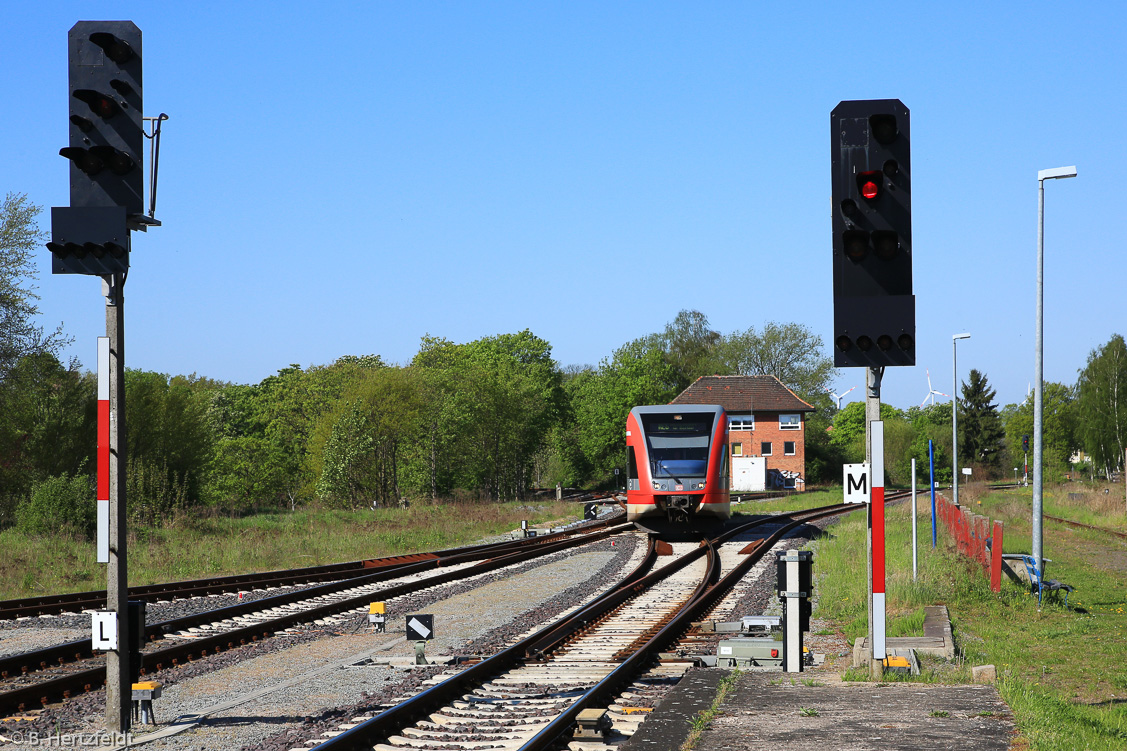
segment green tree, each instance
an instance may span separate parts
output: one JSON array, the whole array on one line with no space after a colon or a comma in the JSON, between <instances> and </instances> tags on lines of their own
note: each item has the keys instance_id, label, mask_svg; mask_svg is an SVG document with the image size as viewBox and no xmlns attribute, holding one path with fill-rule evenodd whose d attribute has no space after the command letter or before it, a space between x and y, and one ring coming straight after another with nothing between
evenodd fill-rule
<instances>
[{"instance_id":1,"label":"green tree","mask_svg":"<svg viewBox=\"0 0 1127 751\"><path fill-rule=\"evenodd\" d=\"M989 387L986 376L976 369L971 369L968 380L962 384L962 396L959 402L960 415L958 420L960 455L973 462L979 463L993 470L997 470L999 466L1000 451L1005 433L997 407L993 402L997 392Z\"/></svg>"},{"instance_id":2,"label":"green tree","mask_svg":"<svg viewBox=\"0 0 1127 751\"><path fill-rule=\"evenodd\" d=\"M127 447L127 498L131 514L142 521L156 523L167 518L169 514L199 502L201 487L212 457L215 436L208 418L209 395L207 389L190 378L179 377L173 378L161 373L127 369L125 375Z\"/></svg>"},{"instance_id":3,"label":"green tree","mask_svg":"<svg viewBox=\"0 0 1127 751\"><path fill-rule=\"evenodd\" d=\"M831 433L830 442L839 449L846 463L859 463L865 461L866 453L866 442L865 402L858 401L850 403L835 414ZM882 402L880 406L881 419L886 423L886 443L888 438L888 424L895 421L904 421L905 417L902 411L887 403ZM886 456L886 466L890 463Z\"/></svg>"},{"instance_id":4,"label":"green tree","mask_svg":"<svg viewBox=\"0 0 1127 751\"><path fill-rule=\"evenodd\" d=\"M1085 368L1081 369L1077 387L1080 434L1084 447L1097 466L1102 467L1107 477L1112 470L1123 467L1124 452L1127 447L1127 346L1122 335L1114 334L1105 345L1090 353Z\"/></svg>"},{"instance_id":5,"label":"green tree","mask_svg":"<svg viewBox=\"0 0 1127 751\"><path fill-rule=\"evenodd\" d=\"M654 338L664 350L666 360L676 374L678 392L685 389L699 377L719 373L717 356L718 346L722 338L720 333L711 329L706 315L694 310L681 310L673 321L667 324L663 332Z\"/></svg>"},{"instance_id":6,"label":"green tree","mask_svg":"<svg viewBox=\"0 0 1127 751\"><path fill-rule=\"evenodd\" d=\"M426 433L424 448L430 492L435 495L460 487L491 498L522 497L528 488L535 459L545 445L551 429L564 413L562 375L552 357L550 344L526 330L518 333L487 337L463 345L427 336L411 367L421 369L429 407L424 422Z\"/></svg>"},{"instance_id":7,"label":"green tree","mask_svg":"<svg viewBox=\"0 0 1127 751\"><path fill-rule=\"evenodd\" d=\"M332 423L322 426L322 418L333 411L344 393L373 372L385 366L377 355L343 356L330 365L304 368L294 363L255 385L227 385L213 393L208 414L209 421L216 435L208 493L212 501L232 510L287 507L294 509L298 503L314 498L323 467L320 463L324 454L311 452L314 445L323 448L327 435L315 436L316 429L331 431Z\"/></svg>"},{"instance_id":8,"label":"green tree","mask_svg":"<svg viewBox=\"0 0 1127 751\"><path fill-rule=\"evenodd\" d=\"M951 449L951 402L942 402L919 407L912 406L907 412L907 417L912 424L914 435L910 455L917 460L917 479L927 483L930 476L929 441L934 453L935 482L950 483L952 472Z\"/></svg>"},{"instance_id":9,"label":"green tree","mask_svg":"<svg viewBox=\"0 0 1127 751\"><path fill-rule=\"evenodd\" d=\"M33 321L39 310L35 302L39 299L33 284L35 276L34 254L44 237L35 220L42 208L28 201L26 194L8 193L0 205L0 381L4 380L9 370L24 356L42 351L57 356L67 341L62 334L61 326L48 336Z\"/></svg>"},{"instance_id":10,"label":"green tree","mask_svg":"<svg viewBox=\"0 0 1127 751\"><path fill-rule=\"evenodd\" d=\"M1053 382L1045 382L1043 389L1043 447L1045 467L1050 474L1060 477L1069 470L1071 457L1078 447L1076 420L1077 416L1075 390L1067 385ZM1018 466L1024 457L1021 445L1023 436L1030 436L1029 463L1033 464L1034 422L1034 398L1032 393L1020 404L1007 405L1001 412L1005 431L1008 454L1019 462L1010 466Z\"/></svg>"},{"instance_id":11,"label":"green tree","mask_svg":"<svg viewBox=\"0 0 1127 751\"><path fill-rule=\"evenodd\" d=\"M34 486L53 476L92 474L96 418L96 395L93 377L80 373L76 363L65 368L51 352L39 351L20 358L0 381L0 527L12 523L14 509L31 491Z\"/></svg>"},{"instance_id":12,"label":"green tree","mask_svg":"<svg viewBox=\"0 0 1127 751\"><path fill-rule=\"evenodd\" d=\"M328 418L333 425L323 449L322 472L317 488L319 497L331 505L353 508L395 505L404 495L401 483L401 468L409 445L421 436L420 419L423 405L418 373L410 369L382 368L372 371L346 392L332 416Z\"/></svg>"},{"instance_id":13,"label":"green tree","mask_svg":"<svg viewBox=\"0 0 1127 751\"><path fill-rule=\"evenodd\" d=\"M724 336L717 346L718 372L745 375L772 375L808 401L826 390L836 373L832 360L823 353L823 344L820 337L801 324L768 322L760 332L753 327Z\"/></svg>"},{"instance_id":14,"label":"green tree","mask_svg":"<svg viewBox=\"0 0 1127 751\"><path fill-rule=\"evenodd\" d=\"M582 467L588 472L583 479L590 479L600 486L612 482L614 468L625 468L626 455L624 430L629 412L634 406L669 403L679 392L682 379L676 368L666 357L663 349L650 338L645 337L624 345L614 352L610 359L604 359L596 370L584 371L569 379L566 386L576 429L576 444L583 458Z\"/></svg>"},{"instance_id":15,"label":"green tree","mask_svg":"<svg viewBox=\"0 0 1127 751\"><path fill-rule=\"evenodd\" d=\"M845 463L843 448L831 440L833 420L838 411L831 396L823 392L809 397L808 402L816 408L815 412L808 414L805 419L805 461L807 486L817 483L839 483L841 479L841 465Z\"/></svg>"}]
</instances>

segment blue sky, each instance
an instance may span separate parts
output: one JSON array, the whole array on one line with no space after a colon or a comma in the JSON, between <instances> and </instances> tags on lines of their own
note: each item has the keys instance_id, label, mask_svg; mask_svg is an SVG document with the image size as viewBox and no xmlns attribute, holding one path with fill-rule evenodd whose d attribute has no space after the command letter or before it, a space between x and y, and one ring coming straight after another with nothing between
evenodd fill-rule
<instances>
[{"instance_id":1,"label":"blue sky","mask_svg":"<svg viewBox=\"0 0 1127 751\"><path fill-rule=\"evenodd\" d=\"M143 31L146 116L166 112L156 215L165 226L135 237L126 295L126 354L129 367L253 383L289 364L325 364L342 355L376 353L391 362L408 362L425 333L459 342L527 328L550 342L561 365L595 363L632 338L659 330L683 308L701 310L722 333L779 320L800 322L832 344L829 111L842 99L899 98L912 110L914 283L917 300L917 367L888 369L883 400L903 408L921 402L928 368L936 389L951 392L951 334L972 332L958 347L961 379L972 366L986 373L1002 404L1022 400L1033 375L1038 170L1076 164L1080 177L1046 185L1045 378L1073 384L1090 351L1125 329L1123 209L1127 180L1124 12L1119 4L1020 3L849 4L655 3L242 3L51 2L8 9L3 52L9 115L2 129L8 157L0 191L25 192L45 209L68 204L68 167L58 150L67 140L67 31L77 20L132 19ZM70 352L90 368L105 322L99 281L92 277L52 276L44 249L38 281L44 327L62 322L76 341ZM842 369L836 390L863 383L863 370Z\"/></svg>"}]
</instances>

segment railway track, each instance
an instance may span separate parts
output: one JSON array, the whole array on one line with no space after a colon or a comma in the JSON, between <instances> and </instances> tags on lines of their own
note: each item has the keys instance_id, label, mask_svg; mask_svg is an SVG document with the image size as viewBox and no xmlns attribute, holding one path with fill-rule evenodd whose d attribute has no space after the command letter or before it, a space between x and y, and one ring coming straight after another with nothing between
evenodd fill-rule
<instances>
[{"instance_id":1,"label":"railway track","mask_svg":"<svg viewBox=\"0 0 1127 751\"><path fill-rule=\"evenodd\" d=\"M674 543L675 560L656 570L657 546L653 538L643 562L617 586L574 613L530 635L476 665L446 676L413 697L408 697L376 715L355 718L315 747L320 751L362 749L401 751L406 749L509 748L531 751L553 747L569 734L581 712L595 708L595 724L628 736L640 720L627 705L646 698L655 685L677 681L692 661L681 659L659 659L659 654L691 630L691 623L708 615L773 545L795 526L826 516L858 510L856 506L837 505L796 514L772 533L751 543L738 537L779 520L770 518L749 522L699 544Z\"/></svg>"},{"instance_id":2,"label":"railway track","mask_svg":"<svg viewBox=\"0 0 1127 751\"><path fill-rule=\"evenodd\" d=\"M129 600L155 602L186 598L235 593L242 591L292 586L362 577L371 574L373 569L387 569L418 562L439 560L447 556L499 550L537 542L516 541L486 544L428 552L417 553L295 569L226 576L134 587L129 587ZM91 591L0 601L0 620L79 612L104 608L106 601L106 590ZM539 539L557 539L580 531L617 522L615 518L593 522L575 530L562 532ZM615 499L603 497L595 500L616 503Z\"/></svg>"},{"instance_id":3,"label":"railway track","mask_svg":"<svg viewBox=\"0 0 1127 751\"><path fill-rule=\"evenodd\" d=\"M1118 537L1122 539L1127 539L1127 533L1121 532L1107 528L1086 524L1063 518L1045 514L1044 518L1076 528L1091 530L1096 531Z\"/></svg>"},{"instance_id":4,"label":"railway track","mask_svg":"<svg viewBox=\"0 0 1127 751\"><path fill-rule=\"evenodd\" d=\"M629 525L614 523L615 518L584 527L585 532L568 532L509 543L454 550L448 554L392 566L380 567L367 574L315 587L147 626L147 634L152 641L176 641L174 645L162 647L153 645L144 653L143 674L252 642L311 622L328 619L350 611L366 611L372 600L389 600L457 580L483 574L628 530ZM61 671L55 667L68 662L85 662L93 657L88 639L0 659L0 676L7 680L0 695L0 715L31 709L101 687L105 677L104 665L89 667L75 665ZM64 674L46 677L30 675L50 668Z\"/></svg>"}]
</instances>

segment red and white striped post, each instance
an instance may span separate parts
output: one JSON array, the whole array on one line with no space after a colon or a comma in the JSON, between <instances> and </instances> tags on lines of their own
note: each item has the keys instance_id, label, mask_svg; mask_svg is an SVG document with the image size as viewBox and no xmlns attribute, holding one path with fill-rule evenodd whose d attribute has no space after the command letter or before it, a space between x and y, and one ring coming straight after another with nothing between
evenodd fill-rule
<instances>
[{"instance_id":1,"label":"red and white striped post","mask_svg":"<svg viewBox=\"0 0 1127 751\"><path fill-rule=\"evenodd\" d=\"M886 617L885 526L884 477L884 442L883 421L872 421L871 426L872 484L870 510L870 520L872 563L872 579L871 583L872 601L872 658L875 670L878 663L883 670L883 662L886 657Z\"/></svg>"},{"instance_id":2,"label":"red and white striped post","mask_svg":"<svg viewBox=\"0 0 1127 751\"><path fill-rule=\"evenodd\" d=\"M97 510L97 563L109 563L110 514L110 337L98 337L97 346L97 468L96 498Z\"/></svg>"}]
</instances>

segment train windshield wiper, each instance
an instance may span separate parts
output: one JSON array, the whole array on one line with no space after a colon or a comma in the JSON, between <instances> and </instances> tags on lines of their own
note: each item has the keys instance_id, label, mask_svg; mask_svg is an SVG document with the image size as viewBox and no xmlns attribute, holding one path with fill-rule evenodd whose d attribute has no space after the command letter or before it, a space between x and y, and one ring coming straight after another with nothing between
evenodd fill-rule
<instances>
[{"instance_id":1,"label":"train windshield wiper","mask_svg":"<svg viewBox=\"0 0 1127 751\"><path fill-rule=\"evenodd\" d=\"M668 477L675 480L675 482L683 484L683 481L672 473L662 460L658 460L658 466L665 472Z\"/></svg>"}]
</instances>

